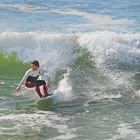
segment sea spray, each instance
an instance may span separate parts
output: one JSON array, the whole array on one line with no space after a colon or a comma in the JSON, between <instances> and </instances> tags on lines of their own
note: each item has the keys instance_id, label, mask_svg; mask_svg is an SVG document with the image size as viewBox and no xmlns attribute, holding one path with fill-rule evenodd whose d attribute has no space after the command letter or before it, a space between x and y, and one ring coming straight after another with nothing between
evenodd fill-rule
<instances>
[{"instance_id":1,"label":"sea spray","mask_svg":"<svg viewBox=\"0 0 140 140\"><path fill-rule=\"evenodd\" d=\"M0 33L0 51L8 54L9 53L15 53L17 54L17 58L23 61L24 62L28 62L33 60L34 59L40 60L39 61L41 66L42 66L48 70L51 75L53 75L57 70L62 68L72 63L72 62L74 58L74 48L76 44L76 38L75 36L70 34L66 35L64 34L55 34L44 32L26 32L22 33L18 32L2 32L4 33Z\"/></svg>"},{"instance_id":2,"label":"sea spray","mask_svg":"<svg viewBox=\"0 0 140 140\"><path fill-rule=\"evenodd\" d=\"M137 34L108 32L104 32L95 32L82 34L78 39L78 44L83 48L87 48L88 50L91 54L97 68L107 77L116 85L127 87L125 89L128 87L132 89L131 81L128 80L131 79L132 73L132 71L136 71L135 72L139 70L140 55L140 38Z\"/></svg>"},{"instance_id":3,"label":"sea spray","mask_svg":"<svg viewBox=\"0 0 140 140\"><path fill-rule=\"evenodd\" d=\"M69 80L70 71L68 69L67 73L64 74L64 78L60 81L58 86L56 90L54 92L55 96L57 101L67 101L72 99L72 87Z\"/></svg>"}]
</instances>

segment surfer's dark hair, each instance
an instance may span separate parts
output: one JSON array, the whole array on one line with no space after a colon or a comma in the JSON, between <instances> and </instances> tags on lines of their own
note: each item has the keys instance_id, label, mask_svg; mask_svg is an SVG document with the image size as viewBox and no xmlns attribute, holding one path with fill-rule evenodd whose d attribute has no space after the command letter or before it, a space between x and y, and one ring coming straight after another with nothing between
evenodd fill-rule
<instances>
[{"instance_id":1,"label":"surfer's dark hair","mask_svg":"<svg viewBox=\"0 0 140 140\"><path fill-rule=\"evenodd\" d=\"M39 67L39 61L37 60L33 60L32 63L33 64L38 67Z\"/></svg>"}]
</instances>

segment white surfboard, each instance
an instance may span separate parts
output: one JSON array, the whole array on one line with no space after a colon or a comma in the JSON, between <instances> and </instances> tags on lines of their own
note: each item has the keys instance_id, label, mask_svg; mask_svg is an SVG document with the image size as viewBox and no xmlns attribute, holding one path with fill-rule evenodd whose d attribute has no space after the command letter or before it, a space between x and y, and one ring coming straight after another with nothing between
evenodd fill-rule
<instances>
[{"instance_id":1,"label":"white surfboard","mask_svg":"<svg viewBox=\"0 0 140 140\"><path fill-rule=\"evenodd\" d=\"M40 100L46 100L51 98L55 95L53 94L50 95L46 97L40 98Z\"/></svg>"}]
</instances>

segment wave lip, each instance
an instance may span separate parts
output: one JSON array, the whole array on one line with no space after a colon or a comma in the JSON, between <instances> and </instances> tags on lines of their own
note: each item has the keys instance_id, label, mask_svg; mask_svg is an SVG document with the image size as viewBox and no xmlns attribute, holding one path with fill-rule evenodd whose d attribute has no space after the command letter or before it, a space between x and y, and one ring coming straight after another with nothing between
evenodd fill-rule
<instances>
[{"instance_id":1,"label":"wave lip","mask_svg":"<svg viewBox=\"0 0 140 140\"><path fill-rule=\"evenodd\" d=\"M0 49L2 52L9 53L13 52L17 54L18 59L22 60L24 62L28 62L33 60L34 59L38 59L40 62L40 64L49 69L51 73L57 69L65 67L65 66L70 64L73 61L74 57L74 48L76 44L76 39L73 35L57 34L53 34L42 32L27 32L23 33L15 32L4 32L0 34L0 40L1 46L0 44Z\"/></svg>"}]
</instances>

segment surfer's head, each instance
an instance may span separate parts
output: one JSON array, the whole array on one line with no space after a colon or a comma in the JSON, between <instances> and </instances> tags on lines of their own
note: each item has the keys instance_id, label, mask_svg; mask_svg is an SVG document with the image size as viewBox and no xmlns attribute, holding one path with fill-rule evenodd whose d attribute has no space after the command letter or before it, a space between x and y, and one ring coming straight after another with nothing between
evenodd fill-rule
<instances>
[{"instance_id":1,"label":"surfer's head","mask_svg":"<svg viewBox=\"0 0 140 140\"><path fill-rule=\"evenodd\" d=\"M32 61L31 65L32 64L31 66L33 70L37 70L39 67L39 62L37 60L33 60L35 61Z\"/></svg>"}]
</instances>

